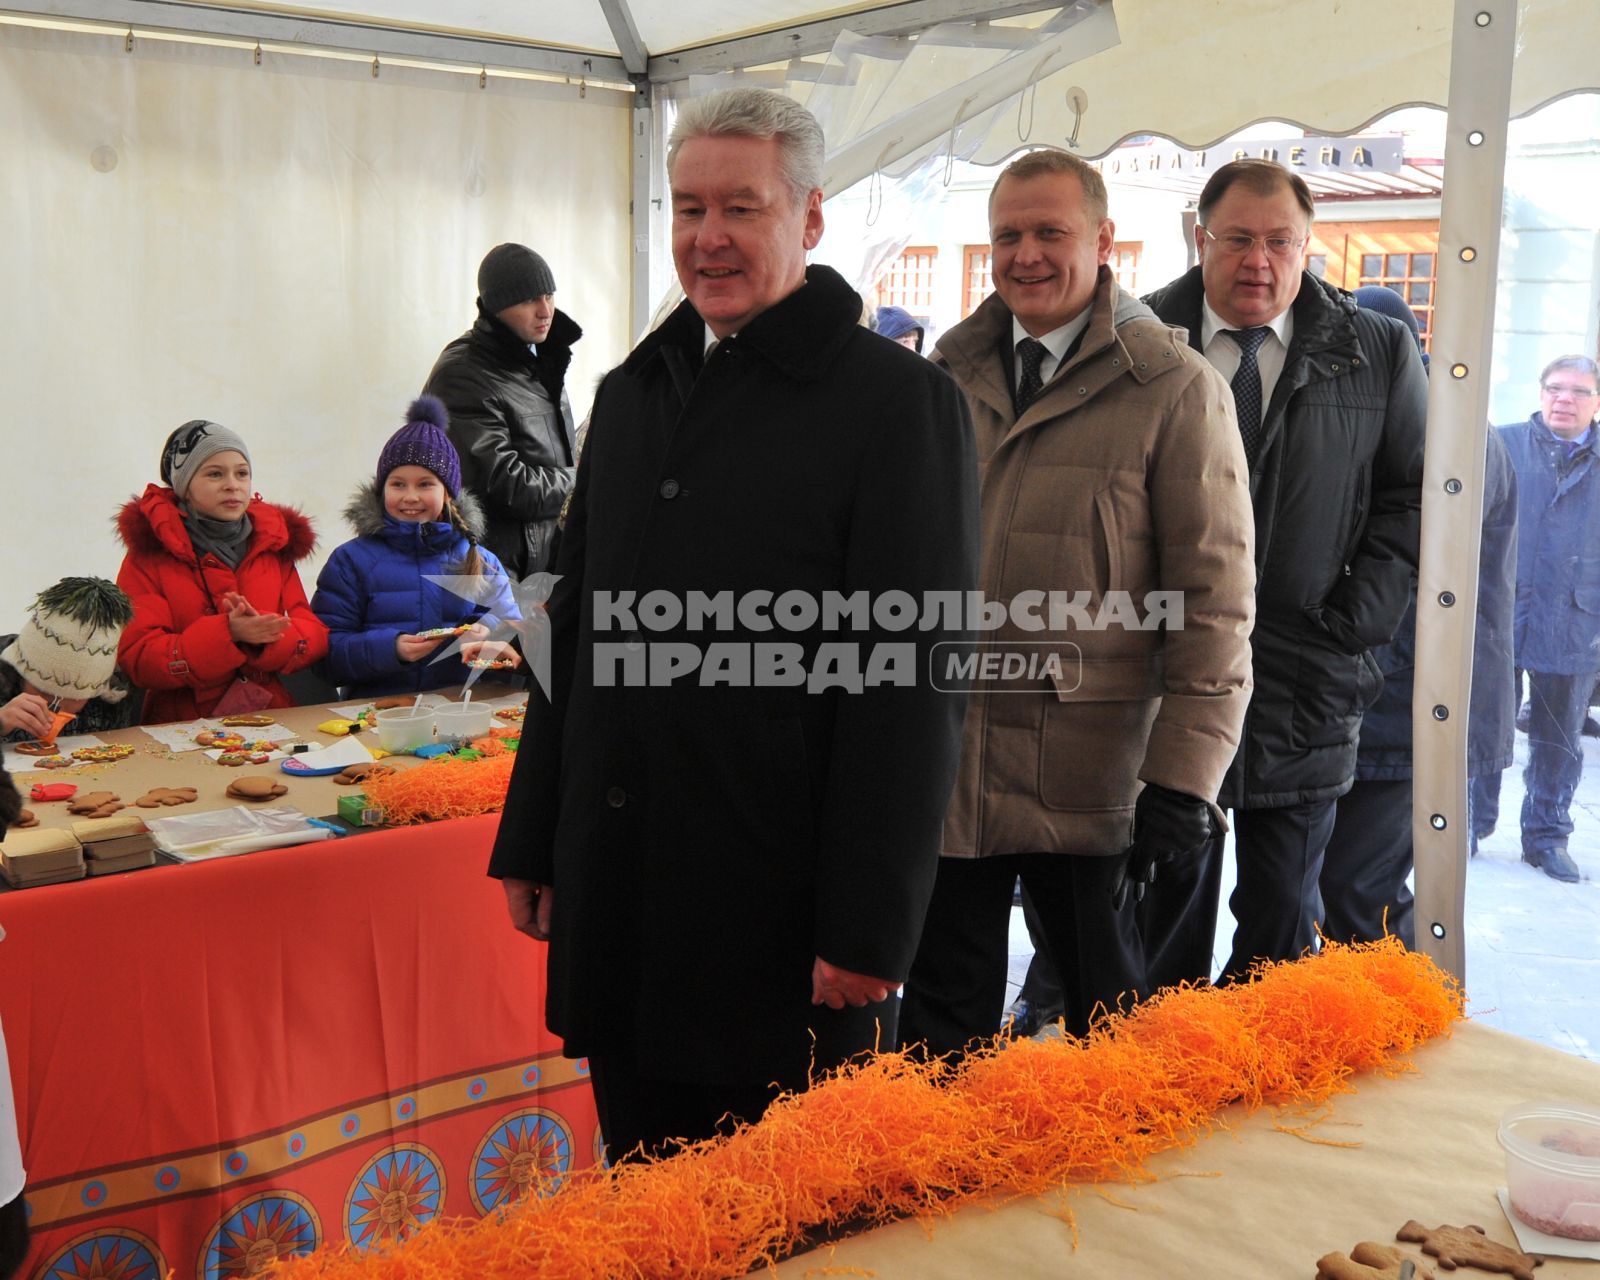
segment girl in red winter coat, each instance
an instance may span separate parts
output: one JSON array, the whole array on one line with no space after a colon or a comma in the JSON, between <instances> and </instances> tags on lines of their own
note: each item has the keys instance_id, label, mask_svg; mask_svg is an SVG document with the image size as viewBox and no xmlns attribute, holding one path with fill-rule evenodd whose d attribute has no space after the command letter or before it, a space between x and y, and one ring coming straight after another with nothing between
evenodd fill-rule
<instances>
[{"instance_id":1,"label":"girl in red winter coat","mask_svg":"<svg viewBox=\"0 0 1600 1280\"><path fill-rule=\"evenodd\" d=\"M118 518L119 533L128 550L116 581L132 600L135 615L121 637L117 664L134 684L146 690L141 722L158 723L293 705L279 677L314 663L327 652L327 629L310 610L295 564L311 552L316 539L308 519L295 510L267 503L252 493L248 448L237 434L211 421L193 420L174 430L162 450L161 481L124 506Z\"/></svg>"}]
</instances>

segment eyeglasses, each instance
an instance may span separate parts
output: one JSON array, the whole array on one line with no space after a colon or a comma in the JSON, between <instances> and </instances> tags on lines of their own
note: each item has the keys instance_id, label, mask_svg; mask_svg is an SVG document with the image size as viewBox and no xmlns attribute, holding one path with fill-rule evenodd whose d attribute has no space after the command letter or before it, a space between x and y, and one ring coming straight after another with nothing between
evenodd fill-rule
<instances>
[{"instance_id":1,"label":"eyeglasses","mask_svg":"<svg viewBox=\"0 0 1600 1280\"><path fill-rule=\"evenodd\" d=\"M1542 384L1542 389L1545 393L1553 398L1565 395L1575 399L1592 398L1600 394L1596 389L1562 384Z\"/></svg>"},{"instance_id":2,"label":"eyeglasses","mask_svg":"<svg viewBox=\"0 0 1600 1280\"><path fill-rule=\"evenodd\" d=\"M1255 237L1242 234L1216 235L1202 225L1202 230L1207 239L1217 246L1218 251L1231 256L1243 256L1248 254L1257 243L1261 244L1268 255L1277 258L1287 258L1297 253L1304 243L1304 239L1279 236Z\"/></svg>"}]
</instances>

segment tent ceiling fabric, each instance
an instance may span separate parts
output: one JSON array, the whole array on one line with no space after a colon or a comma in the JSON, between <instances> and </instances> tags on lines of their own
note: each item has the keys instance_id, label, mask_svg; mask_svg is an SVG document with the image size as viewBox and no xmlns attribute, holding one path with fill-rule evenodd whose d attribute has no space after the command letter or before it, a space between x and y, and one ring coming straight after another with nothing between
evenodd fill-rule
<instances>
[{"instance_id":1,"label":"tent ceiling fabric","mask_svg":"<svg viewBox=\"0 0 1600 1280\"><path fill-rule=\"evenodd\" d=\"M388 27L562 47L616 57L622 54L599 0L565 0L557 4L530 4L525 0L369 0L351 4L284 5L233 0L226 3L192 0L196 7L322 17ZM819 6L814 0L691 0L672 4L636 0L627 6L646 52L653 54L710 44L759 32L881 7L875 3Z\"/></svg>"},{"instance_id":2,"label":"tent ceiling fabric","mask_svg":"<svg viewBox=\"0 0 1600 1280\"><path fill-rule=\"evenodd\" d=\"M1125 0L1114 12L1121 43L1041 79L1015 115L1032 129L996 129L987 144L962 156L991 165L1026 145L1069 145L1085 157L1101 157L1130 135L1157 134L1193 148L1208 146L1259 119L1283 120L1319 133L1352 132L1399 105L1445 105L1449 76L1453 0ZM237 0L149 4L162 25L205 32L222 20L242 30L254 13L279 21L308 20L304 40L315 44L317 20L383 30L392 40L410 35L437 57L441 40L478 41L465 60L492 59L493 42L592 55L615 69L639 51L620 49L613 17L629 19L656 80L692 49L696 68L722 55L718 70L749 64L754 53L777 44L804 52L796 27L844 22L847 31L877 33L905 18L936 26L945 18L969 19L986 0L912 0L908 3L820 5L817 0L573 0L534 5L523 0L354 0L295 5ZM1593 29L1595 0L1530 0L1521 6L1514 115L1522 115L1565 93L1600 88L1600 66L1591 41L1573 35ZM145 5L122 0L22 0L21 11L122 22ZM972 60L946 58L937 81L917 83L911 99L931 97L963 82ZM1016 25L1044 26L1058 10L1042 7ZM1067 98L1072 87L1084 89L1088 107L1080 119ZM1001 26L976 28L965 23L975 50ZM1018 0L988 0L990 15L1018 12ZM1110 15L1113 0L1093 0Z\"/></svg>"}]
</instances>

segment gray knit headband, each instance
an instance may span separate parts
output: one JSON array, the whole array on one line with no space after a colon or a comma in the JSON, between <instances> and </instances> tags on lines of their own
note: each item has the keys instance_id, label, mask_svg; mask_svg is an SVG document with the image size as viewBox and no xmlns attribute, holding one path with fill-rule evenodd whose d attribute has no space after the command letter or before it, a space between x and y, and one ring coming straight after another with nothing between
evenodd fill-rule
<instances>
[{"instance_id":1,"label":"gray knit headband","mask_svg":"<svg viewBox=\"0 0 1600 1280\"><path fill-rule=\"evenodd\" d=\"M183 424L169 436L163 448L160 470L161 479L172 487L180 501L186 499L191 482L206 460L220 452L237 451L249 462L249 452L242 438L235 432L217 423L198 419Z\"/></svg>"}]
</instances>

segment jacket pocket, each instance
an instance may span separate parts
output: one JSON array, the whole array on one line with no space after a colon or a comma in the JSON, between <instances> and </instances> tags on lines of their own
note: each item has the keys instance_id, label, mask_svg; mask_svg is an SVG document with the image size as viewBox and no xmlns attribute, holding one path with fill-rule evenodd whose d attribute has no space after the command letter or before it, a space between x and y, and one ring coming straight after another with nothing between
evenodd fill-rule
<instances>
[{"instance_id":1,"label":"jacket pocket","mask_svg":"<svg viewBox=\"0 0 1600 1280\"><path fill-rule=\"evenodd\" d=\"M1376 699L1383 686L1383 676L1369 649L1355 656L1344 652L1328 637L1307 631L1301 642L1294 691L1291 741L1304 748L1343 746L1354 740L1363 711Z\"/></svg>"},{"instance_id":2,"label":"jacket pocket","mask_svg":"<svg viewBox=\"0 0 1600 1280\"><path fill-rule=\"evenodd\" d=\"M1107 489L1096 490L1094 498L1099 538L1102 546L1096 548L1096 568L1104 573L1102 594L1123 585L1122 536L1111 491Z\"/></svg>"},{"instance_id":3,"label":"jacket pocket","mask_svg":"<svg viewBox=\"0 0 1600 1280\"><path fill-rule=\"evenodd\" d=\"M1161 688L1158 665L1145 658L1084 660L1081 670L1052 674L1040 731L1038 790L1041 803L1051 810L1087 812L1131 808L1138 790L1138 773L1145 757L1150 728L1159 709Z\"/></svg>"}]
</instances>

